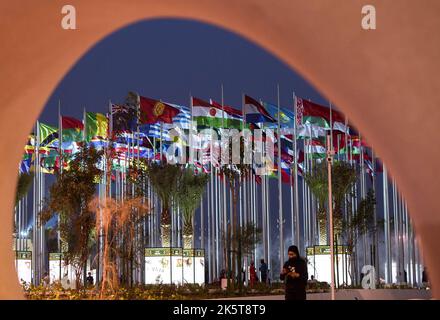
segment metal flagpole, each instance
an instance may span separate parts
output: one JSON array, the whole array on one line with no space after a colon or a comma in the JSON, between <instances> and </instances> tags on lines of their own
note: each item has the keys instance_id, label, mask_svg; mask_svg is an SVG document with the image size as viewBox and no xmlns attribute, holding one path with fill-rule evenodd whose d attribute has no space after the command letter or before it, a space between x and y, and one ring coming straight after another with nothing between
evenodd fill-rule
<instances>
[{"instance_id":1,"label":"metal flagpole","mask_svg":"<svg viewBox=\"0 0 440 320\"><path fill-rule=\"evenodd\" d=\"M59 169L61 174L62 174L64 161L63 157L62 148L63 140L62 132L62 127L61 106L61 102L59 98L58 103L58 113L59 135L59 152L58 150L59 156L59 164L60 168ZM61 245L60 224L60 213L58 213L57 228L57 240L58 252L60 253L59 258L59 278L61 281L62 275L61 267L62 253Z\"/></svg>"},{"instance_id":2,"label":"metal flagpole","mask_svg":"<svg viewBox=\"0 0 440 320\"><path fill-rule=\"evenodd\" d=\"M300 246L300 238L299 215L299 202L298 179L298 161L297 138L297 101L295 93L293 91L294 113L294 117L295 117L293 126L294 126L293 144L294 150L294 190L295 194L294 213L295 235L295 241L298 246ZM293 224L292 227L292 241L293 239Z\"/></svg>"},{"instance_id":3,"label":"metal flagpole","mask_svg":"<svg viewBox=\"0 0 440 320\"><path fill-rule=\"evenodd\" d=\"M280 262L283 261L284 253L284 236L283 219L282 196L282 186L281 163L281 139L280 116L280 96L279 83L277 86L277 108L278 106L277 115L277 119L278 125L277 123L278 153L278 204L279 214L278 218L279 228L279 247L280 253L279 251ZM280 263L280 270L281 272L283 267L281 263Z\"/></svg>"},{"instance_id":4,"label":"metal flagpole","mask_svg":"<svg viewBox=\"0 0 440 320\"><path fill-rule=\"evenodd\" d=\"M359 134L359 138L360 160L360 182L361 200L366 198L366 184L365 175L364 154L364 149L362 145L362 137L360 132ZM367 265L367 249L368 245L367 236L364 232L362 238L363 242L363 265ZM372 264L371 260L369 264Z\"/></svg>"},{"instance_id":5,"label":"metal flagpole","mask_svg":"<svg viewBox=\"0 0 440 320\"><path fill-rule=\"evenodd\" d=\"M272 267L270 251L271 246L270 245L271 240L270 221L270 215L269 204L270 204L269 191L268 193L270 181L268 180L270 179L266 179L266 186L265 190L266 202L266 213L265 211L266 217L266 225L267 229L266 233L267 239L267 243L268 263L268 267L270 271L269 275L272 275L273 270L272 271ZM272 280L272 276L270 277Z\"/></svg>"},{"instance_id":6,"label":"metal flagpole","mask_svg":"<svg viewBox=\"0 0 440 320\"><path fill-rule=\"evenodd\" d=\"M331 137L327 136L327 150L328 172L328 197L329 219L330 243L331 268L331 300L335 300L335 282L334 247L334 241L333 218L333 211L332 188L332 172L333 151L333 147L331 143Z\"/></svg>"},{"instance_id":7,"label":"metal flagpole","mask_svg":"<svg viewBox=\"0 0 440 320\"><path fill-rule=\"evenodd\" d=\"M386 259L385 278L386 283L392 283L391 255L391 248L390 225L390 214L389 210L388 187L388 181L387 170L385 164L381 164L383 165L383 196L384 218L384 224L385 228L384 232L385 242L385 254L386 252L385 259Z\"/></svg>"},{"instance_id":8,"label":"metal flagpole","mask_svg":"<svg viewBox=\"0 0 440 320\"><path fill-rule=\"evenodd\" d=\"M401 236L401 231L402 221L400 212L399 197L396 182L392 176L391 180L392 182L393 198L393 202L394 224L394 246L395 244L393 255L396 260L396 281L402 283L403 281L402 265L401 252L400 240Z\"/></svg>"},{"instance_id":9,"label":"metal flagpole","mask_svg":"<svg viewBox=\"0 0 440 320\"><path fill-rule=\"evenodd\" d=\"M37 259L38 246L37 217L37 201L39 182L39 144L40 134L39 121L37 121L36 126L36 132L35 147L34 151L35 157L34 163L35 172L33 184L33 226L32 239L33 237L32 246L32 268L33 272L32 277L32 282L35 286L39 285L40 280Z\"/></svg>"}]
</instances>

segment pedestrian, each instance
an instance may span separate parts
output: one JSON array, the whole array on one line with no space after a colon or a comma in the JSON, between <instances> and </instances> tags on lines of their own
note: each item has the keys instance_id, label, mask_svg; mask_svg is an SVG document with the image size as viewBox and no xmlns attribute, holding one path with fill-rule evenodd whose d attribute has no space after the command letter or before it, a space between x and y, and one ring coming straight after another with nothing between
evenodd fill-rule
<instances>
[{"instance_id":1,"label":"pedestrian","mask_svg":"<svg viewBox=\"0 0 440 320\"><path fill-rule=\"evenodd\" d=\"M268 267L264 259L261 259L260 261L260 265L259 269L261 277L261 281L266 284L267 280Z\"/></svg>"},{"instance_id":2,"label":"pedestrian","mask_svg":"<svg viewBox=\"0 0 440 320\"><path fill-rule=\"evenodd\" d=\"M285 300L306 300L306 286L308 278L307 266L305 261L300 255L297 246L292 245L288 249L288 261L285 262L282 271L280 275L281 280L285 281Z\"/></svg>"},{"instance_id":3,"label":"pedestrian","mask_svg":"<svg viewBox=\"0 0 440 320\"><path fill-rule=\"evenodd\" d=\"M92 272L88 272L88 277L86 279L86 283L88 287L92 287L94 284L94 279L91 273Z\"/></svg>"},{"instance_id":4,"label":"pedestrian","mask_svg":"<svg viewBox=\"0 0 440 320\"><path fill-rule=\"evenodd\" d=\"M253 261L252 261L250 265L249 274L250 272L250 286L252 289L257 281L257 277L255 265Z\"/></svg>"},{"instance_id":5,"label":"pedestrian","mask_svg":"<svg viewBox=\"0 0 440 320\"><path fill-rule=\"evenodd\" d=\"M429 280L428 276L427 269L425 266L424 269L422 273L422 282L424 287L427 288L429 285Z\"/></svg>"}]
</instances>

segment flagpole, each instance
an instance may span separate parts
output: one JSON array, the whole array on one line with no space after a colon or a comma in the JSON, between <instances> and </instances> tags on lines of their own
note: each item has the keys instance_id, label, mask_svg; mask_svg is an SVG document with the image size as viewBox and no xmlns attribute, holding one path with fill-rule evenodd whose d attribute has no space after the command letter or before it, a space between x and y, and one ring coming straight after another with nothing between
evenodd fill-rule
<instances>
[{"instance_id":1,"label":"flagpole","mask_svg":"<svg viewBox=\"0 0 440 320\"><path fill-rule=\"evenodd\" d=\"M62 127L61 106L61 102L59 98L58 103L58 113L59 133L59 167L60 172L61 174L63 170L63 166L64 160L63 162L62 145L63 141L62 132ZM62 276L61 271L61 255L62 251L61 246L60 223L60 213L58 213L57 230L58 246L58 250L60 253L60 257L59 264L60 262L59 273L59 279L61 280Z\"/></svg>"},{"instance_id":2,"label":"flagpole","mask_svg":"<svg viewBox=\"0 0 440 320\"><path fill-rule=\"evenodd\" d=\"M374 206L374 209L373 222L375 230L373 234L374 252L374 266L377 271L377 274L379 274L379 256L378 251L379 247L378 243L377 226L377 206ZM377 197L376 188L376 166L375 153L373 147L371 147L372 155L372 168L373 172L372 181L373 194Z\"/></svg>"},{"instance_id":3,"label":"flagpole","mask_svg":"<svg viewBox=\"0 0 440 320\"><path fill-rule=\"evenodd\" d=\"M227 198L226 181L225 176L223 176L222 187L222 193L223 211L222 213L223 219L222 230L222 234L224 239L223 244L224 247L223 256L224 269L226 270L227 268L227 263L228 265L226 246L227 248L227 224L228 226L227 217ZM224 112L224 87L222 82L221 87L221 99L222 111ZM221 150L222 146L220 141L220 166L224 164L222 164ZM222 114L222 129L225 129L224 128L224 114L223 112ZM223 130L222 131L223 134Z\"/></svg>"},{"instance_id":4,"label":"flagpole","mask_svg":"<svg viewBox=\"0 0 440 320\"><path fill-rule=\"evenodd\" d=\"M37 119L36 128L36 135L34 152L35 156L34 166L35 170L33 190L33 230L32 235L33 239L32 248L32 264L33 274L32 281L35 286L38 286L40 282L40 277L38 265L38 233L37 229L38 225L37 220L37 206L38 200L39 174L39 153L40 133L39 122Z\"/></svg>"},{"instance_id":5,"label":"flagpole","mask_svg":"<svg viewBox=\"0 0 440 320\"><path fill-rule=\"evenodd\" d=\"M295 117L293 127L294 125L294 134L293 138L294 146L294 179L295 203L294 207L295 215L295 241L298 246L300 245L300 238L299 215L299 202L298 179L298 161L297 138L297 101L296 96L294 91L293 93L294 109L294 115ZM294 239L292 234L292 240ZM293 231L293 224L292 229Z\"/></svg>"},{"instance_id":6,"label":"flagpole","mask_svg":"<svg viewBox=\"0 0 440 320\"><path fill-rule=\"evenodd\" d=\"M278 110L277 115L277 119L278 149L278 207L279 215L278 219L279 225L279 248L280 252L279 253L280 261L283 261L284 255L284 236L283 219L282 196L282 186L281 163L281 139L280 116L280 91L279 84L277 84L277 106ZM280 270L281 272L283 267L280 262Z\"/></svg>"},{"instance_id":7,"label":"flagpole","mask_svg":"<svg viewBox=\"0 0 440 320\"><path fill-rule=\"evenodd\" d=\"M333 221L333 209L332 186L332 170L333 152L333 148L331 142L331 137L327 136L327 150L328 172L328 197L329 219L330 241L331 270L331 300L335 300L335 281L334 248L334 244Z\"/></svg>"},{"instance_id":8,"label":"flagpole","mask_svg":"<svg viewBox=\"0 0 440 320\"><path fill-rule=\"evenodd\" d=\"M388 187L388 180L387 171L386 167L384 163L382 163L383 167L383 201L385 226L384 235L385 239L386 259L385 280L387 284L392 283L391 257L391 248L390 225L390 214L389 210Z\"/></svg>"}]
</instances>

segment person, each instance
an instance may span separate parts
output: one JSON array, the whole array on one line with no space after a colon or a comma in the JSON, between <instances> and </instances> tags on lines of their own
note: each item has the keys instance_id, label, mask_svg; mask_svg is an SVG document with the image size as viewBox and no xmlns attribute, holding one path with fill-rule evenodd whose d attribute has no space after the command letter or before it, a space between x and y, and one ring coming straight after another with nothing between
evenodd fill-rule
<instances>
[{"instance_id":1,"label":"person","mask_svg":"<svg viewBox=\"0 0 440 320\"><path fill-rule=\"evenodd\" d=\"M425 266L424 269L422 273L422 282L424 286L424 287L428 287L429 285L429 280L428 276L427 269Z\"/></svg>"},{"instance_id":2,"label":"person","mask_svg":"<svg viewBox=\"0 0 440 320\"><path fill-rule=\"evenodd\" d=\"M88 272L88 277L86 278L86 282L87 286L91 287L92 286L94 285L94 279L91 273L92 272Z\"/></svg>"},{"instance_id":3,"label":"person","mask_svg":"<svg viewBox=\"0 0 440 320\"><path fill-rule=\"evenodd\" d=\"M266 264L264 259L262 259L261 258L260 263L259 272L260 270L261 279L262 283L266 283L267 281L267 275L268 269L267 264Z\"/></svg>"},{"instance_id":4,"label":"person","mask_svg":"<svg viewBox=\"0 0 440 320\"><path fill-rule=\"evenodd\" d=\"M293 245L288 248L288 261L285 262L282 271L280 275L280 279L285 282L285 300L306 300L306 286L308 278L307 266L305 261L300 255L297 246Z\"/></svg>"},{"instance_id":5,"label":"person","mask_svg":"<svg viewBox=\"0 0 440 320\"><path fill-rule=\"evenodd\" d=\"M47 272L46 271L43 275L42 282L43 286L46 287L50 285L50 280L49 276Z\"/></svg>"},{"instance_id":6,"label":"person","mask_svg":"<svg viewBox=\"0 0 440 320\"><path fill-rule=\"evenodd\" d=\"M308 282L309 288L316 288L317 284L317 280L315 279L314 275L311 275L311 277L309 281Z\"/></svg>"},{"instance_id":7,"label":"person","mask_svg":"<svg viewBox=\"0 0 440 320\"><path fill-rule=\"evenodd\" d=\"M257 281L257 277L255 265L253 261L252 261L250 265L249 274L250 272L250 286L252 289Z\"/></svg>"}]
</instances>

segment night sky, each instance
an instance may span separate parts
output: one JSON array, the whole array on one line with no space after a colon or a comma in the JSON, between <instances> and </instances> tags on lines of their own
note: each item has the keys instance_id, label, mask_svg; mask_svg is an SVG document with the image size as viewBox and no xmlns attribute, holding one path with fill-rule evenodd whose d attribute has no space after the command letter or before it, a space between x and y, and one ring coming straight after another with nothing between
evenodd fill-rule
<instances>
[{"instance_id":1,"label":"night sky","mask_svg":"<svg viewBox=\"0 0 440 320\"><path fill-rule=\"evenodd\" d=\"M56 126L58 102L60 99L62 114L82 118L82 111L84 107L89 111L107 112L109 99L115 102L123 102L129 90L134 90L145 96L180 104L189 105L189 94L205 99L211 98L220 100L222 82L224 86L224 103L241 108L241 96L243 92L259 99L276 103L277 99L276 85L280 85L281 104L286 107L293 108L292 95L293 90L298 95L326 105L326 100L300 76L275 57L260 47L235 34L210 25L184 20L150 20L131 25L110 35L98 43L78 61L56 88L45 107L40 120Z\"/></svg>"}]
</instances>

